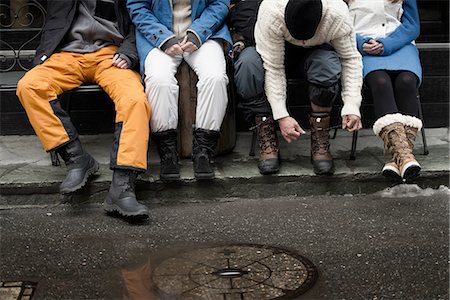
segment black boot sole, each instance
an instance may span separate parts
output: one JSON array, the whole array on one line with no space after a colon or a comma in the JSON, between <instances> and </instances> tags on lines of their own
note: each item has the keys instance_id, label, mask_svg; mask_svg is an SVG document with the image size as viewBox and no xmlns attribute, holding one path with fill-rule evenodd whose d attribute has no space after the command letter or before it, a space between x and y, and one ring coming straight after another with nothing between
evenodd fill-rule
<instances>
[{"instance_id":1,"label":"black boot sole","mask_svg":"<svg viewBox=\"0 0 450 300\"><path fill-rule=\"evenodd\" d=\"M262 175L270 175L278 173L280 169L279 168L275 168L277 169L263 170L259 169L259 173Z\"/></svg>"},{"instance_id":2,"label":"black boot sole","mask_svg":"<svg viewBox=\"0 0 450 300\"><path fill-rule=\"evenodd\" d=\"M335 171L334 165L329 168L325 169L320 168L313 164L313 170L316 175L333 175Z\"/></svg>"},{"instance_id":3,"label":"black boot sole","mask_svg":"<svg viewBox=\"0 0 450 300\"><path fill-rule=\"evenodd\" d=\"M404 180L408 181L407 182L419 176L420 170L421 172L421 167L419 166L411 166L405 170L404 176Z\"/></svg>"},{"instance_id":4,"label":"black boot sole","mask_svg":"<svg viewBox=\"0 0 450 300\"><path fill-rule=\"evenodd\" d=\"M109 195L108 195L103 204L103 207L106 212L111 214L116 213L124 217L130 217L147 218L149 217L149 213L148 209L143 208L134 212L129 212L125 211L115 204L111 204L107 203Z\"/></svg>"},{"instance_id":5,"label":"black boot sole","mask_svg":"<svg viewBox=\"0 0 450 300\"><path fill-rule=\"evenodd\" d=\"M394 182L395 182L399 183L403 181L403 178L399 175L393 171L389 170L384 170L383 172L382 170L382 175L387 178Z\"/></svg>"},{"instance_id":6,"label":"black boot sole","mask_svg":"<svg viewBox=\"0 0 450 300\"><path fill-rule=\"evenodd\" d=\"M198 180L208 180L215 179L215 173L213 172L211 173L194 173L194 177Z\"/></svg>"},{"instance_id":7,"label":"black boot sole","mask_svg":"<svg viewBox=\"0 0 450 300\"><path fill-rule=\"evenodd\" d=\"M165 181L170 181L179 180L181 177L179 173L177 174L160 174L160 180Z\"/></svg>"},{"instance_id":8,"label":"black boot sole","mask_svg":"<svg viewBox=\"0 0 450 300\"><path fill-rule=\"evenodd\" d=\"M99 164L96 160L92 158L93 162L94 162L92 166L87 170L82 181L77 185L73 187L60 190L61 195L65 195L73 193L79 190L85 186L90 176L98 172L99 168Z\"/></svg>"},{"instance_id":9,"label":"black boot sole","mask_svg":"<svg viewBox=\"0 0 450 300\"><path fill-rule=\"evenodd\" d=\"M278 173L280 171L280 167L266 168L265 169L261 168L258 167L260 174L265 175L269 175Z\"/></svg>"},{"instance_id":10,"label":"black boot sole","mask_svg":"<svg viewBox=\"0 0 450 300\"><path fill-rule=\"evenodd\" d=\"M266 164L267 165L261 166L258 162L258 169L260 173L260 174L265 175L269 175L278 173L280 170L280 165L279 160L277 163L271 166Z\"/></svg>"}]
</instances>

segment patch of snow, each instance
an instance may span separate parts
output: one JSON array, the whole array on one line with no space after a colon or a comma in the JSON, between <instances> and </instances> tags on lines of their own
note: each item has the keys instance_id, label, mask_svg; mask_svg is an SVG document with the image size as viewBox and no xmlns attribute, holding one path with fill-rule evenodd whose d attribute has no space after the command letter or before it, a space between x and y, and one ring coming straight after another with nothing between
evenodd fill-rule
<instances>
[{"instance_id":1,"label":"patch of snow","mask_svg":"<svg viewBox=\"0 0 450 300\"><path fill-rule=\"evenodd\" d=\"M435 195L445 195L450 196L450 189L446 186L442 185L437 189L428 188L424 189L420 188L417 184L400 184L393 187L387 188L383 190L376 193L376 194L384 198L397 198L420 197L427 197Z\"/></svg>"}]
</instances>

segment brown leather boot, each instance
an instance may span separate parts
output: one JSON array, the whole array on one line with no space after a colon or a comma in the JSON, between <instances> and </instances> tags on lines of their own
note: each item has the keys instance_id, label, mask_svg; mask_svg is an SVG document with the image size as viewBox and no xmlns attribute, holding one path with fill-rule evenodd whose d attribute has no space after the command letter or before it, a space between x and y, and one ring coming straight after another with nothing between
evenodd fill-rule
<instances>
[{"instance_id":1,"label":"brown leather boot","mask_svg":"<svg viewBox=\"0 0 450 300\"><path fill-rule=\"evenodd\" d=\"M260 149L260 154L258 164L259 172L264 175L277 173L280 168L279 149L279 145L275 129L274 119L270 116L256 116L255 120L257 127L257 133Z\"/></svg>"},{"instance_id":2,"label":"brown leather boot","mask_svg":"<svg viewBox=\"0 0 450 300\"><path fill-rule=\"evenodd\" d=\"M405 180L408 180L415 177L419 174L421 168L419 164L416 160L412 152L406 133L403 123L396 122L383 127L379 134L382 139L389 150L392 154L395 162L400 172L400 176Z\"/></svg>"},{"instance_id":3,"label":"brown leather boot","mask_svg":"<svg viewBox=\"0 0 450 300\"><path fill-rule=\"evenodd\" d=\"M313 165L314 172L319 175L332 174L334 173L334 165L333 158L329 150L330 146L329 139L330 115L329 113L316 113L312 112L309 119L311 127L311 161Z\"/></svg>"}]
</instances>

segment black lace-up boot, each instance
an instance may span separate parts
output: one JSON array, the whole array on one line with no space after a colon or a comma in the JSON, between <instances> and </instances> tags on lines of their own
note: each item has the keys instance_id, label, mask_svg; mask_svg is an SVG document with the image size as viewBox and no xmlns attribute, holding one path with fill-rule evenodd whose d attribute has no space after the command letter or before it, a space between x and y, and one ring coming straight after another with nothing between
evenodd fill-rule
<instances>
[{"instance_id":1,"label":"black lace-up boot","mask_svg":"<svg viewBox=\"0 0 450 300\"><path fill-rule=\"evenodd\" d=\"M66 176L60 186L60 194L68 194L76 191L82 188L88 180L89 176L93 174L99 170L99 164L93 157L84 150L79 139L78 138L74 140L56 150L66 164L67 170Z\"/></svg>"},{"instance_id":2,"label":"black lace-up boot","mask_svg":"<svg viewBox=\"0 0 450 300\"><path fill-rule=\"evenodd\" d=\"M135 191L135 183L137 175L136 172L129 170L115 169L113 173L113 178L109 192L104 202L104 210L109 213L116 212L125 217L148 217L149 212L147 207L139 203L136 198Z\"/></svg>"},{"instance_id":3,"label":"black lace-up boot","mask_svg":"<svg viewBox=\"0 0 450 300\"><path fill-rule=\"evenodd\" d=\"M220 133L219 131L208 130L202 129L195 129L193 137L193 151L192 158L193 162L194 174L195 178L200 180L203 179L212 179L215 177L214 170L212 164L212 158L219 139Z\"/></svg>"},{"instance_id":4,"label":"black lace-up boot","mask_svg":"<svg viewBox=\"0 0 450 300\"><path fill-rule=\"evenodd\" d=\"M170 130L153 133L154 139L157 145L158 152L160 156L160 180L176 180L180 178L180 170L178 165L179 159L177 151L177 132L174 128Z\"/></svg>"}]
</instances>

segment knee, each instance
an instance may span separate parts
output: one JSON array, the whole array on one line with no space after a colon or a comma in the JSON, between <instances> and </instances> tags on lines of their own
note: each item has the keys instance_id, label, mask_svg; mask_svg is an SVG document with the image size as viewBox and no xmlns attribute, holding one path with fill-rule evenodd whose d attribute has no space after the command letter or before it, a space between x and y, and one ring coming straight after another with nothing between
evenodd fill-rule
<instances>
[{"instance_id":1,"label":"knee","mask_svg":"<svg viewBox=\"0 0 450 300\"><path fill-rule=\"evenodd\" d=\"M38 99L32 95L37 94L41 95L45 92L48 93L52 88L50 84L47 80L40 80L32 76L28 76L28 72L18 83L16 90L16 93L19 99L23 103L36 100ZM52 99L45 99L48 100L54 100Z\"/></svg>"},{"instance_id":2,"label":"knee","mask_svg":"<svg viewBox=\"0 0 450 300\"><path fill-rule=\"evenodd\" d=\"M201 74L201 76L199 76L199 85L203 85L204 84L212 86L226 86L228 82L228 78L225 72L222 72L214 70L209 70L211 71L205 74Z\"/></svg>"},{"instance_id":3,"label":"knee","mask_svg":"<svg viewBox=\"0 0 450 300\"><path fill-rule=\"evenodd\" d=\"M373 89L385 89L389 88L392 89L391 82L389 75L383 71L375 71L370 73L366 76L368 85Z\"/></svg>"},{"instance_id":4,"label":"knee","mask_svg":"<svg viewBox=\"0 0 450 300\"><path fill-rule=\"evenodd\" d=\"M145 82L147 87L154 87L161 88L170 87L177 84L177 81L174 75L168 72L164 72L163 70L156 70L158 71L149 72L145 72Z\"/></svg>"},{"instance_id":5,"label":"knee","mask_svg":"<svg viewBox=\"0 0 450 300\"><path fill-rule=\"evenodd\" d=\"M410 73L401 73L396 80L396 89L400 91L415 91L416 89L417 84L417 80L414 74Z\"/></svg>"},{"instance_id":6,"label":"knee","mask_svg":"<svg viewBox=\"0 0 450 300\"><path fill-rule=\"evenodd\" d=\"M262 73L264 72L262 59L261 58L254 48L255 47L249 47L245 49L244 49L235 63L234 67L235 67L236 74L245 73Z\"/></svg>"},{"instance_id":7,"label":"knee","mask_svg":"<svg viewBox=\"0 0 450 300\"><path fill-rule=\"evenodd\" d=\"M147 100L147 99L144 94L140 95L130 95L127 97L125 97L116 103L116 110L121 111L137 111L146 112L149 116L150 112L150 105Z\"/></svg>"}]
</instances>

